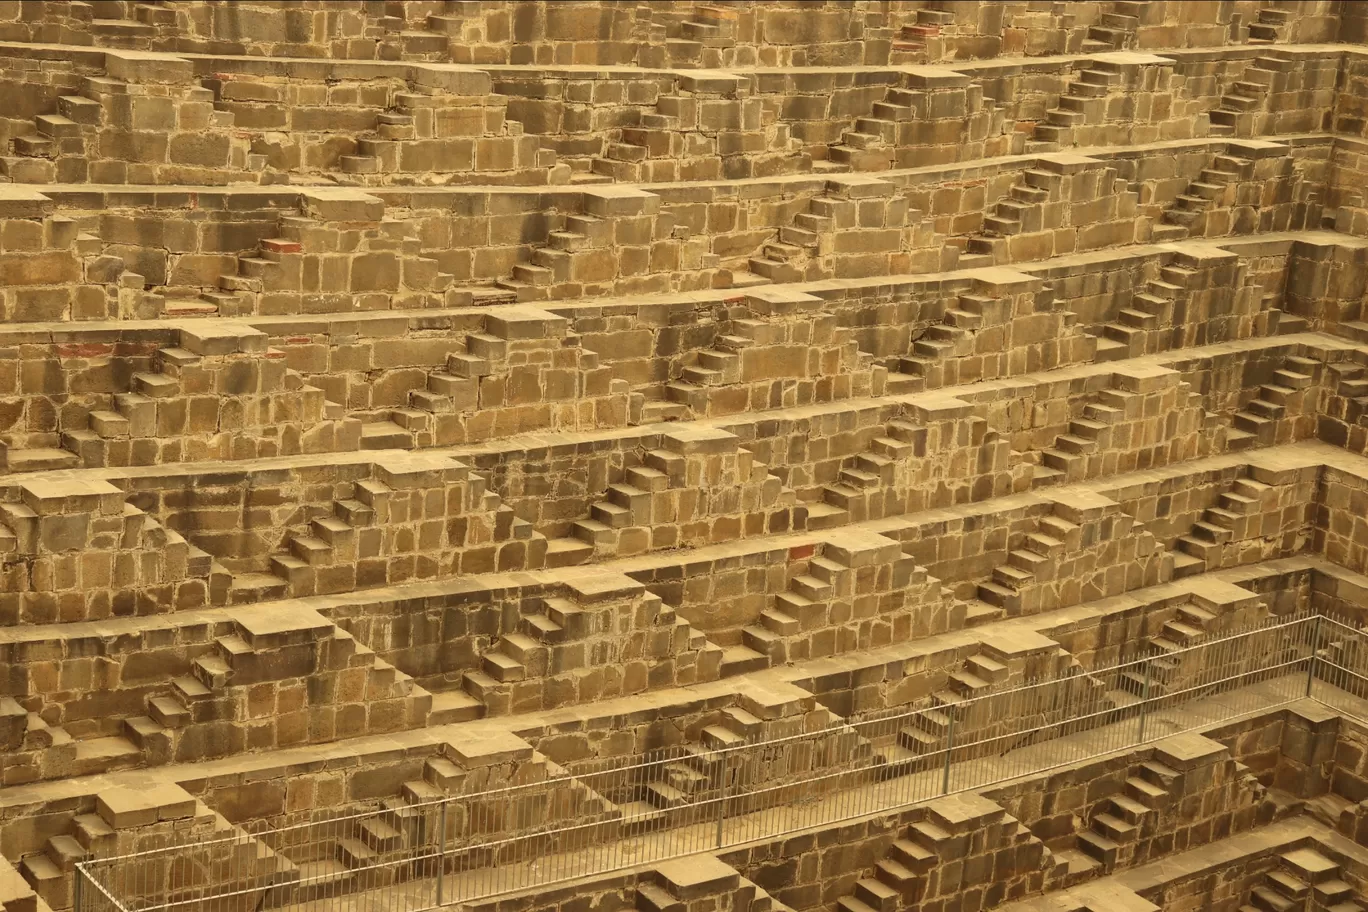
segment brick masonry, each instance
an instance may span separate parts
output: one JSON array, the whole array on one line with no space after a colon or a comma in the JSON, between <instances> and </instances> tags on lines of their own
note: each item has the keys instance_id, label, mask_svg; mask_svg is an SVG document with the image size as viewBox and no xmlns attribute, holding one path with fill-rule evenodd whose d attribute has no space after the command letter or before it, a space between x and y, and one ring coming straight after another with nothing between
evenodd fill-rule
<instances>
[{"instance_id":1,"label":"brick masonry","mask_svg":"<svg viewBox=\"0 0 1368 912\"><path fill-rule=\"evenodd\" d=\"M453 797L442 833L465 869L491 864L480 844L512 837L537 858L559 850L547 829L574 824L606 844L689 818L711 832L719 801L740 819L907 788L906 804L677 858L623 862L579 880L455 898L486 911L722 912L1209 908L1351 912L1368 901L1368 739L1354 712L1300 699L1079 760L1069 739L1136 719L1135 700L1210 697L1212 671L1183 647L1312 611L1358 626L1368 610L1368 16L1353 2L1002 2L475 0L0 3L0 905L7 912L72 909L76 862L232 836L253 849L242 871L277 884L243 896L273 907L425 878L400 858L439 833L425 803ZM990 739L1014 738L1022 715L1037 728L1012 750L1060 753L1065 765L969 791L927 789L943 738L977 739L964 763L1006 763ZM307 850L256 834L379 809L387 822L347 824ZM1298 653L1263 632L1221 669L1249 677ZM763 739L801 739L803 753L719 765L726 752ZM1351 669L1363 658L1349 636L1324 641L1320 657ZM613 771L649 755L660 762L638 781ZM1145 656L1108 683L1095 671ZM1022 711L1017 687L1045 695Z\"/></svg>"}]
</instances>

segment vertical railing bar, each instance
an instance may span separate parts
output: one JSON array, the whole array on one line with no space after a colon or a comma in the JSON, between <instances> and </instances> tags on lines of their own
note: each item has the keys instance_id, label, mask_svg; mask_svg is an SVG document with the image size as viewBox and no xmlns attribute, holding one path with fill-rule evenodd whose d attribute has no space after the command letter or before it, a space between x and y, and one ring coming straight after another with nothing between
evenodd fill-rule
<instances>
[{"instance_id":1,"label":"vertical railing bar","mask_svg":"<svg viewBox=\"0 0 1368 912\"><path fill-rule=\"evenodd\" d=\"M1144 740L1151 676L1154 663L1152 659L1149 663L1141 668L1142 680L1142 690L1138 723L1137 744L1143 744Z\"/></svg>"},{"instance_id":2,"label":"vertical railing bar","mask_svg":"<svg viewBox=\"0 0 1368 912\"><path fill-rule=\"evenodd\" d=\"M438 827L439 831L439 849L437 857L436 903L439 907L443 905L444 893L445 858L447 831L447 811L449 799L443 801L440 806Z\"/></svg>"},{"instance_id":3,"label":"vertical railing bar","mask_svg":"<svg viewBox=\"0 0 1368 912\"><path fill-rule=\"evenodd\" d=\"M1308 666L1305 696L1310 697L1312 694L1319 640L1320 624L1320 616L1317 615L1312 629Z\"/></svg>"},{"instance_id":4,"label":"vertical railing bar","mask_svg":"<svg viewBox=\"0 0 1368 912\"><path fill-rule=\"evenodd\" d=\"M947 704L947 716L946 757L943 771L942 788L942 794L949 794L950 781L956 716L951 705Z\"/></svg>"}]
</instances>

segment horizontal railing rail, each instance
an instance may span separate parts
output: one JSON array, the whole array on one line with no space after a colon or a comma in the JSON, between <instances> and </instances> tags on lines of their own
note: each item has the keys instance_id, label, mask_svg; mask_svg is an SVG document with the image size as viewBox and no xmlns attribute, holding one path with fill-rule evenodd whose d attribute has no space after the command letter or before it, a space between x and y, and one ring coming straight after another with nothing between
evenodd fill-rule
<instances>
[{"instance_id":1,"label":"horizontal railing rail","mask_svg":"<svg viewBox=\"0 0 1368 912\"><path fill-rule=\"evenodd\" d=\"M535 781L462 791L425 801L400 802L253 833L237 828L228 835L78 863L75 912L171 912L193 908L363 908L369 912L413 912L740 844L904 808L942 794L982 787L1124 750L1183 731L1213 725L1309 697L1345 703L1345 713L1368 712L1368 641L1360 630L1332 617L1311 614L1269 619L1261 624L1166 650L1145 643L1140 658L960 697L932 696L910 709L880 711L817 728L733 744L675 746L633 758L596 759L559 766L535 753L518 773Z\"/></svg>"}]
</instances>

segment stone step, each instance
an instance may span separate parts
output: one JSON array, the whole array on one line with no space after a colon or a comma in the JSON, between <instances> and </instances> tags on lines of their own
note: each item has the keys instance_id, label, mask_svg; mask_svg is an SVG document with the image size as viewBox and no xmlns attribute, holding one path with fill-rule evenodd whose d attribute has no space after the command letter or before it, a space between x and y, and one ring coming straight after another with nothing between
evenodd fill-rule
<instances>
[{"instance_id":1,"label":"stone step","mask_svg":"<svg viewBox=\"0 0 1368 912\"><path fill-rule=\"evenodd\" d=\"M1294 907L1294 902L1282 896L1276 891L1267 886L1260 885L1253 888L1250 893L1252 906L1263 912L1290 912Z\"/></svg>"},{"instance_id":2,"label":"stone step","mask_svg":"<svg viewBox=\"0 0 1368 912\"><path fill-rule=\"evenodd\" d=\"M52 909L65 909L70 907L71 901L67 884L69 877L47 854L36 854L25 857L18 863L19 873L43 902Z\"/></svg>"},{"instance_id":3,"label":"stone step","mask_svg":"<svg viewBox=\"0 0 1368 912\"><path fill-rule=\"evenodd\" d=\"M108 736L83 740L76 742L76 753L71 774L75 776L94 775L141 765L143 760L143 749L125 736Z\"/></svg>"},{"instance_id":4,"label":"stone step","mask_svg":"<svg viewBox=\"0 0 1368 912\"><path fill-rule=\"evenodd\" d=\"M3 452L3 470L14 473L33 472L76 468L81 465L79 457L74 453L63 448L45 447L31 447L27 448L12 448Z\"/></svg>"},{"instance_id":5,"label":"stone step","mask_svg":"<svg viewBox=\"0 0 1368 912\"><path fill-rule=\"evenodd\" d=\"M161 726L172 729L177 729L190 722L190 714L186 707L176 698L169 696L158 696L150 698L147 703L150 717Z\"/></svg>"},{"instance_id":6,"label":"stone step","mask_svg":"<svg viewBox=\"0 0 1368 912\"><path fill-rule=\"evenodd\" d=\"M1134 841L1138 836L1138 828L1133 824L1119 817L1106 813L1095 815L1092 822L1093 829L1108 840L1117 843L1124 843Z\"/></svg>"},{"instance_id":7,"label":"stone step","mask_svg":"<svg viewBox=\"0 0 1368 912\"><path fill-rule=\"evenodd\" d=\"M26 134L14 138L13 143L14 152L19 156L49 158L56 158L59 149L57 140L53 137L41 134Z\"/></svg>"},{"instance_id":8,"label":"stone step","mask_svg":"<svg viewBox=\"0 0 1368 912\"><path fill-rule=\"evenodd\" d=\"M484 704L470 694L460 691L433 693L430 713L428 719L428 725L441 725L478 719L484 716Z\"/></svg>"},{"instance_id":9,"label":"stone step","mask_svg":"<svg viewBox=\"0 0 1368 912\"><path fill-rule=\"evenodd\" d=\"M289 587L286 581L274 575L265 573L242 573L233 575L230 587L230 600L234 605L285 597Z\"/></svg>"},{"instance_id":10,"label":"stone step","mask_svg":"<svg viewBox=\"0 0 1368 912\"><path fill-rule=\"evenodd\" d=\"M769 667L769 660L767 656L749 647L740 645L724 648L721 664L721 676L726 677L739 674L762 670Z\"/></svg>"},{"instance_id":11,"label":"stone step","mask_svg":"<svg viewBox=\"0 0 1368 912\"><path fill-rule=\"evenodd\" d=\"M414 445L413 436L409 431L392 421L381 421L363 424L361 428L361 450L412 449Z\"/></svg>"},{"instance_id":12,"label":"stone step","mask_svg":"<svg viewBox=\"0 0 1368 912\"><path fill-rule=\"evenodd\" d=\"M81 124L61 114L45 114L34 117L34 124L39 134L56 139L74 138L81 136Z\"/></svg>"},{"instance_id":13,"label":"stone step","mask_svg":"<svg viewBox=\"0 0 1368 912\"><path fill-rule=\"evenodd\" d=\"M1077 838L1078 846L1086 854L1108 867L1115 865L1117 861L1120 848L1119 844L1103 835L1090 830L1079 832Z\"/></svg>"},{"instance_id":14,"label":"stone step","mask_svg":"<svg viewBox=\"0 0 1368 912\"><path fill-rule=\"evenodd\" d=\"M1128 777L1124 784L1126 797L1133 799L1136 803L1151 809L1161 807L1167 803L1169 794L1164 788L1138 777Z\"/></svg>"},{"instance_id":15,"label":"stone step","mask_svg":"<svg viewBox=\"0 0 1368 912\"><path fill-rule=\"evenodd\" d=\"M811 531L843 525L849 522L849 513L844 509L823 503L813 503L807 505L808 517L808 527Z\"/></svg>"}]
</instances>

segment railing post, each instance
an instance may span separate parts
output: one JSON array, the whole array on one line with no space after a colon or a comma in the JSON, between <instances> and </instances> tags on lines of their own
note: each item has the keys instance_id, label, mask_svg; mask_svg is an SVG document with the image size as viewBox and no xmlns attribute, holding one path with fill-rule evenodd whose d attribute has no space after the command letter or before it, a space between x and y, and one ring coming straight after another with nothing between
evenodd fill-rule
<instances>
[{"instance_id":1,"label":"railing post","mask_svg":"<svg viewBox=\"0 0 1368 912\"><path fill-rule=\"evenodd\" d=\"M723 834L725 815L725 809L728 792L728 776L729 754L724 751L721 765L720 776L721 781L717 815L715 845L720 850L723 846Z\"/></svg>"},{"instance_id":2,"label":"railing post","mask_svg":"<svg viewBox=\"0 0 1368 912\"><path fill-rule=\"evenodd\" d=\"M949 794L951 763L954 741L955 716L953 706L947 705L946 709L948 719L946 745L946 757L943 771L942 794Z\"/></svg>"},{"instance_id":3,"label":"railing post","mask_svg":"<svg viewBox=\"0 0 1368 912\"><path fill-rule=\"evenodd\" d=\"M1314 619L1312 635L1308 660L1308 667L1305 696L1310 697L1312 694L1315 666L1318 656L1317 656L1321 615L1317 614Z\"/></svg>"},{"instance_id":4,"label":"railing post","mask_svg":"<svg viewBox=\"0 0 1368 912\"><path fill-rule=\"evenodd\" d=\"M1144 742L1150 686L1150 675L1149 664L1148 660L1142 668L1143 679L1138 731L1137 744L1143 744Z\"/></svg>"},{"instance_id":5,"label":"railing post","mask_svg":"<svg viewBox=\"0 0 1368 912\"><path fill-rule=\"evenodd\" d=\"M75 868L75 873L73 889L73 912L84 912L83 893L83 887L82 882L85 876L84 864L78 863Z\"/></svg>"},{"instance_id":6,"label":"railing post","mask_svg":"<svg viewBox=\"0 0 1368 912\"><path fill-rule=\"evenodd\" d=\"M436 885L436 905L442 906L444 897L445 850L446 846L447 820L447 806L450 799L444 799L440 805L439 816L439 840L438 867Z\"/></svg>"}]
</instances>

